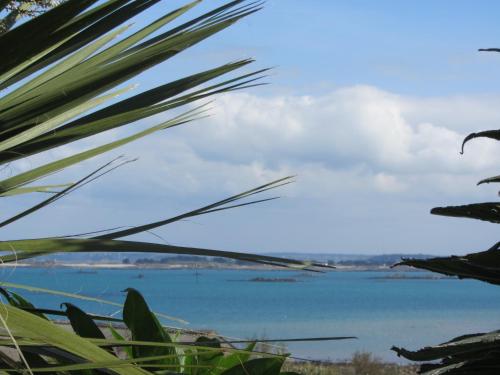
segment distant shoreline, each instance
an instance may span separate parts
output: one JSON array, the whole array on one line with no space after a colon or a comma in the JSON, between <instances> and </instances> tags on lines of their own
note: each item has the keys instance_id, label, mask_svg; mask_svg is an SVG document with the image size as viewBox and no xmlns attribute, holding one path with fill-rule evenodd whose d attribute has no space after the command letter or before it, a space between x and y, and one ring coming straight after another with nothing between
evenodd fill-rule
<instances>
[{"instance_id":1,"label":"distant shoreline","mask_svg":"<svg viewBox=\"0 0 500 375\"><path fill-rule=\"evenodd\" d=\"M121 270L119 269L140 270L251 270L274 271L303 271L299 268L289 268L256 264L254 265L240 265L232 264L210 263L205 262L196 264L165 264L153 263L149 264L145 263L137 264L111 263L69 263L47 262L25 263L20 262L16 263L7 263L0 265L3 267L38 268L63 268L87 270L112 269ZM352 272L366 271L405 272L423 272L419 270L404 266L396 268L392 268L388 265L369 265L355 266L339 265L331 271Z\"/></svg>"}]
</instances>

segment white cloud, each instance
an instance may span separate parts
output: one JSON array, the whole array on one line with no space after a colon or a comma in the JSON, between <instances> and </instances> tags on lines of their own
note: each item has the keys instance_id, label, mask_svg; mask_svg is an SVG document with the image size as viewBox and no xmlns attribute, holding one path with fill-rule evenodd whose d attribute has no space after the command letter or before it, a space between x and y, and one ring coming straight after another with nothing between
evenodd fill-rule
<instances>
[{"instance_id":1,"label":"white cloud","mask_svg":"<svg viewBox=\"0 0 500 375\"><path fill-rule=\"evenodd\" d=\"M395 95L369 86L356 86L337 90L325 96L293 96L261 97L247 93L229 94L219 97L212 110L213 116L207 120L174 130L151 142L147 140L131 148L129 152L140 154L145 163L164 173L153 173L168 186L192 193L217 186L233 192L274 177L292 174L299 175L298 184L291 189L294 195L326 195L343 190L353 192L357 190L391 193L411 192L469 194L476 189L474 184L478 178L500 172L497 161L500 156L500 145L490 140L475 140L468 145L465 156L459 156L460 143L467 133L462 123L469 105L476 119L469 131L481 130L478 124L494 125L490 98L483 103L476 98L448 98L422 99ZM486 119L482 121L482 111Z\"/></svg>"},{"instance_id":2,"label":"white cloud","mask_svg":"<svg viewBox=\"0 0 500 375\"><path fill-rule=\"evenodd\" d=\"M401 183L396 176L383 173L377 173L374 178L375 186L379 191L384 192L398 192L403 191L408 187Z\"/></svg>"}]
</instances>

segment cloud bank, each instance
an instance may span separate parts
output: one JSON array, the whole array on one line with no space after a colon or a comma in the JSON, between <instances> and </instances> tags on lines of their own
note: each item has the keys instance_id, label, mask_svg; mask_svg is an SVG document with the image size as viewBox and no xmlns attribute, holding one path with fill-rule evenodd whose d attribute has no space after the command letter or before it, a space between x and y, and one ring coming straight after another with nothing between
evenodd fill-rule
<instances>
[{"instance_id":1,"label":"cloud bank","mask_svg":"<svg viewBox=\"0 0 500 375\"><path fill-rule=\"evenodd\" d=\"M94 216L93 224L103 226L140 223L173 214L287 175L297 175L296 183L279 191L286 199L263 208L255 208L215 216L198 227L190 222L162 230L171 242L236 250L270 251L401 252L414 251L445 253L489 244L497 240L491 226L428 216L428 211L432 206L496 199L496 186L476 187L475 183L482 178L500 174L500 144L490 140L475 140L467 146L465 155L459 156L460 142L470 132L499 127L500 111L495 110L500 96L478 96L422 98L399 95L368 86L355 86L338 89L325 95L297 96L261 96L251 93L225 94L212 103L211 117L189 125L166 131L119 150L131 157L139 156L141 160L80 193L73 203L65 203L54 209L64 217L64 210L80 205L81 217ZM82 219L83 229L96 229ZM113 139L118 133L110 131L104 138ZM57 228L69 229L61 218Z\"/></svg>"},{"instance_id":2,"label":"cloud bank","mask_svg":"<svg viewBox=\"0 0 500 375\"><path fill-rule=\"evenodd\" d=\"M155 140L153 147L143 148L147 141L135 148L140 155L165 173L161 179L168 188L195 193L212 187L233 192L250 185L289 174L298 174L298 182L292 189L294 196L325 196L339 192L407 193L416 194L467 194L479 193L474 184L476 179L500 172L499 164L500 146L493 141L479 140L469 143L464 156L458 154L462 139L470 132L496 127L500 122L500 112L492 110L500 97L459 97L424 99L400 96L367 86L342 88L324 96L289 96L261 97L247 93L226 95L218 98L213 106L211 118L185 127Z\"/></svg>"}]
</instances>

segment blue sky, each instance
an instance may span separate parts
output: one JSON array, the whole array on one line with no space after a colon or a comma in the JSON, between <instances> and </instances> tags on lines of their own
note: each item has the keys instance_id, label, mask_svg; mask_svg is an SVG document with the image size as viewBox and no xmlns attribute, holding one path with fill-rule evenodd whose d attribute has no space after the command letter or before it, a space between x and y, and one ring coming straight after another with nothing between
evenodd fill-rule
<instances>
[{"instance_id":1,"label":"blue sky","mask_svg":"<svg viewBox=\"0 0 500 375\"><path fill-rule=\"evenodd\" d=\"M249 56L256 58L261 66L277 66L272 81L275 91L280 88L300 93L311 94L337 86L365 84L404 94L428 96L435 95L473 93L495 93L500 79L497 63L494 56L476 53L477 48L494 46L500 27L496 16L500 6L496 1L437 1L428 0L405 2L390 0L371 1L347 0L268 0L262 12L241 22L231 30L217 36L188 52L182 58L186 68L196 70L201 65L199 60L189 60L190 56L204 56L206 62L217 62ZM204 3L199 9L207 9L224 2L211 0ZM183 1L171 1L172 6L181 5ZM153 18L143 17L142 22Z\"/></svg>"},{"instance_id":2,"label":"blue sky","mask_svg":"<svg viewBox=\"0 0 500 375\"><path fill-rule=\"evenodd\" d=\"M469 132L498 127L500 115L500 54L477 53L477 47L500 47L499 1L405 1L269 0L260 12L136 79L142 89L233 60L248 57L256 58L255 68L275 67L267 80L271 85L217 98L211 119L165 132L156 138L144 140L117 152L140 160L83 189L40 214L13 226L10 233L14 238L28 231L33 235L64 234L123 225L134 225L167 217L288 174L297 174L296 183L277 192L283 199L271 203L191 220L154 231L168 243L238 251L275 252L287 251L357 253L421 252L439 254L464 253L487 248L499 239L494 224L430 216L429 211L433 206L497 200L497 186L474 186L481 178L499 174L500 145L490 141L477 140L461 158L458 154L460 140ZM136 28L184 2L171 0L136 19ZM83 148L118 136L113 132L84 144ZM223 3L219 1L206 0L193 14ZM72 169L66 176L81 175L85 166ZM148 233L139 239L159 241ZM51 223L42 219L50 213ZM14 203L8 210L19 209Z\"/></svg>"}]
</instances>

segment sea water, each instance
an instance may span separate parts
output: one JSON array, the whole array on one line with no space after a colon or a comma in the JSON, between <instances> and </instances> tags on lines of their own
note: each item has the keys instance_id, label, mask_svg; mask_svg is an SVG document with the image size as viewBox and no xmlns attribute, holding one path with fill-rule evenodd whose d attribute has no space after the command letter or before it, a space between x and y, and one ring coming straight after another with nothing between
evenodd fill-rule
<instances>
[{"instance_id":1,"label":"sea water","mask_svg":"<svg viewBox=\"0 0 500 375\"><path fill-rule=\"evenodd\" d=\"M64 291L122 303L125 297L124 289L134 287L144 295L153 310L187 320L189 325L163 320L165 324L194 329L209 329L230 337L279 339L328 336L356 336L357 340L323 342L289 343L286 348L297 358L340 360L350 358L355 351L367 351L386 361L402 362L390 349L393 345L413 349L440 343L462 334L488 331L500 328L500 287L470 280L424 278L430 274L422 272L406 273L407 278L393 278L394 272L374 272L370 271L344 272L336 271L320 274L285 271L237 270L204 270L100 269L91 271L66 268L19 268L15 270L2 270L1 280L5 281ZM118 307L70 298L16 290L40 308L58 308L61 302L71 302L92 313L101 314L117 313ZM297 280L294 282L255 282L254 278L275 279L284 278Z\"/></svg>"}]
</instances>

